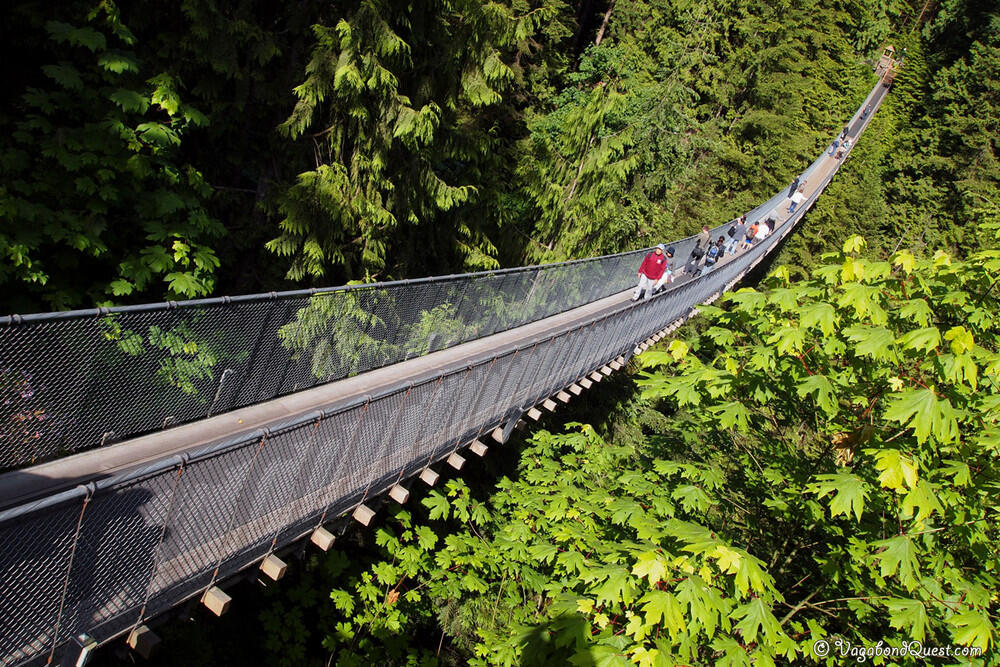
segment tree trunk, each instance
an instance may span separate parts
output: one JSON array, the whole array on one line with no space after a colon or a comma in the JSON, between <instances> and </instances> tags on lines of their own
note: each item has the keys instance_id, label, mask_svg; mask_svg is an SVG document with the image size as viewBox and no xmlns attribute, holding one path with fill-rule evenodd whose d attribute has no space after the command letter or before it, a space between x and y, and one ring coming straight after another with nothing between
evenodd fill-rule
<instances>
[{"instance_id":1,"label":"tree trunk","mask_svg":"<svg viewBox=\"0 0 1000 667\"><path fill-rule=\"evenodd\" d=\"M603 38L609 22L610 16L615 5L616 0L611 0L603 19L602 24L595 40L595 46L599 45Z\"/></svg>"}]
</instances>

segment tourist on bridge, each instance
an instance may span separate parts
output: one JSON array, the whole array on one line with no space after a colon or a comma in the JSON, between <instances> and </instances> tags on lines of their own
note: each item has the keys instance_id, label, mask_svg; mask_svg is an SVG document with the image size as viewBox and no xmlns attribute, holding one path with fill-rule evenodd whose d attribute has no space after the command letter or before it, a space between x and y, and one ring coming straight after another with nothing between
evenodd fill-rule
<instances>
[{"instance_id":1,"label":"tourist on bridge","mask_svg":"<svg viewBox=\"0 0 1000 667\"><path fill-rule=\"evenodd\" d=\"M645 290L645 299L649 299L657 287L661 286L668 278L671 273L670 269L672 262L672 249L668 256L664 254L665 246L659 243L654 250L645 257L638 271L638 283L631 301L637 301L641 293Z\"/></svg>"},{"instance_id":2,"label":"tourist on bridge","mask_svg":"<svg viewBox=\"0 0 1000 667\"><path fill-rule=\"evenodd\" d=\"M791 198L794 194L798 188L800 184L800 177L798 174L794 179L790 185L788 192L787 197Z\"/></svg>"},{"instance_id":3,"label":"tourist on bridge","mask_svg":"<svg viewBox=\"0 0 1000 667\"><path fill-rule=\"evenodd\" d=\"M845 139L838 152L836 156L837 160L843 158L846 153L849 149L851 145L850 139Z\"/></svg>"},{"instance_id":4,"label":"tourist on bridge","mask_svg":"<svg viewBox=\"0 0 1000 667\"><path fill-rule=\"evenodd\" d=\"M804 201L805 197L801 187L792 195L791 202L788 208L788 213L793 214L798 205Z\"/></svg>"},{"instance_id":5,"label":"tourist on bridge","mask_svg":"<svg viewBox=\"0 0 1000 667\"><path fill-rule=\"evenodd\" d=\"M685 266L685 274L693 277L696 273L699 263L704 257L712 241L709 228L706 224L697 238L695 245Z\"/></svg>"},{"instance_id":6,"label":"tourist on bridge","mask_svg":"<svg viewBox=\"0 0 1000 667\"><path fill-rule=\"evenodd\" d=\"M725 254L726 237L722 236L719 236L716 242L710 246L706 254L704 273L708 273L714 266L716 266Z\"/></svg>"},{"instance_id":7,"label":"tourist on bridge","mask_svg":"<svg viewBox=\"0 0 1000 667\"><path fill-rule=\"evenodd\" d=\"M842 132L841 137L841 139L846 139L849 133L849 125L845 125Z\"/></svg>"},{"instance_id":8,"label":"tourist on bridge","mask_svg":"<svg viewBox=\"0 0 1000 667\"><path fill-rule=\"evenodd\" d=\"M758 222L754 222L746 228L746 232L741 245L741 249L745 250L750 248L754 241L758 227Z\"/></svg>"},{"instance_id":9,"label":"tourist on bridge","mask_svg":"<svg viewBox=\"0 0 1000 667\"><path fill-rule=\"evenodd\" d=\"M725 249L725 254L732 255L740 246L746 234L746 215L743 215L728 231L729 240Z\"/></svg>"}]
</instances>

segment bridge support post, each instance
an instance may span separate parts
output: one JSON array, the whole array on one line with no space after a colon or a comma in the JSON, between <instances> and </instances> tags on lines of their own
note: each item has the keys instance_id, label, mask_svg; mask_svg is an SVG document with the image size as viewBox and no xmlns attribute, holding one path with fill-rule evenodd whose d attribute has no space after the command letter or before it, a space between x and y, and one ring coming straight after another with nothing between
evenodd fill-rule
<instances>
[{"instance_id":1,"label":"bridge support post","mask_svg":"<svg viewBox=\"0 0 1000 667\"><path fill-rule=\"evenodd\" d=\"M260 569L267 577L274 581L280 580L285 575L287 568L287 564L279 558L273 554L270 554L261 562Z\"/></svg>"},{"instance_id":2,"label":"bridge support post","mask_svg":"<svg viewBox=\"0 0 1000 667\"><path fill-rule=\"evenodd\" d=\"M605 365L600 370L601 373L606 376L610 375L613 371L612 370L609 366Z\"/></svg>"},{"instance_id":3,"label":"bridge support post","mask_svg":"<svg viewBox=\"0 0 1000 667\"><path fill-rule=\"evenodd\" d=\"M573 394L579 396L582 392L582 387L574 383L569 386L569 391Z\"/></svg>"},{"instance_id":4,"label":"bridge support post","mask_svg":"<svg viewBox=\"0 0 1000 667\"><path fill-rule=\"evenodd\" d=\"M438 480L439 476L435 471L428 467L422 470L419 476L420 480L429 486L434 486Z\"/></svg>"},{"instance_id":5,"label":"bridge support post","mask_svg":"<svg viewBox=\"0 0 1000 667\"><path fill-rule=\"evenodd\" d=\"M405 504L409 497L409 491L403 487L397 484L392 487L389 492L389 496L399 504Z\"/></svg>"},{"instance_id":6,"label":"bridge support post","mask_svg":"<svg viewBox=\"0 0 1000 667\"><path fill-rule=\"evenodd\" d=\"M464 457L463 457L456 452L454 452L448 457L447 462L452 468L456 470L460 470L464 465L465 461Z\"/></svg>"},{"instance_id":7,"label":"bridge support post","mask_svg":"<svg viewBox=\"0 0 1000 667\"><path fill-rule=\"evenodd\" d=\"M551 412L555 412L557 405L555 402L550 399L546 399L542 404L544 408Z\"/></svg>"},{"instance_id":8,"label":"bridge support post","mask_svg":"<svg viewBox=\"0 0 1000 667\"><path fill-rule=\"evenodd\" d=\"M313 532L309 540L323 551L328 551L335 541L335 536L323 527L318 527Z\"/></svg>"},{"instance_id":9,"label":"bridge support post","mask_svg":"<svg viewBox=\"0 0 1000 667\"><path fill-rule=\"evenodd\" d=\"M561 391L556 394L556 398L563 403L568 403L570 399L570 395L563 391Z\"/></svg>"},{"instance_id":10,"label":"bridge support post","mask_svg":"<svg viewBox=\"0 0 1000 667\"><path fill-rule=\"evenodd\" d=\"M589 389L592 386L593 382L585 377L578 380L578 384L585 389Z\"/></svg>"},{"instance_id":11,"label":"bridge support post","mask_svg":"<svg viewBox=\"0 0 1000 667\"><path fill-rule=\"evenodd\" d=\"M218 587L212 585L202 596L201 602L205 606L217 616L222 616L228 609L232 598Z\"/></svg>"},{"instance_id":12,"label":"bridge support post","mask_svg":"<svg viewBox=\"0 0 1000 667\"><path fill-rule=\"evenodd\" d=\"M540 420L542 415L541 411L534 407L532 407L527 411L527 415L533 420L536 421Z\"/></svg>"},{"instance_id":13,"label":"bridge support post","mask_svg":"<svg viewBox=\"0 0 1000 667\"><path fill-rule=\"evenodd\" d=\"M500 444L504 444L506 439L504 433L505 428L501 427L497 427L492 431L491 436L494 440ZM475 445L475 444L480 441L476 440L470 448Z\"/></svg>"},{"instance_id":14,"label":"bridge support post","mask_svg":"<svg viewBox=\"0 0 1000 667\"><path fill-rule=\"evenodd\" d=\"M590 374L589 378L595 382L599 382L603 380L603 376L598 372L595 371Z\"/></svg>"},{"instance_id":15,"label":"bridge support post","mask_svg":"<svg viewBox=\"0 0 1000 667\"><path fill-rule=\"evenodd\" d=\"M478 439L473 441L470 445L470 450L478 456L483 457L488 452L488 447L481 442Z\"/></svg>"},{"instance_id":16,"label":"bridge support post","mask_svg":"<svg viewBox=\"0 0 1000 667\"><path fill-rule=\"evenodd\" d=\"M360 504L352 514L352 517L364 526L368 526L375 515L375 511L363 504Z\"/></svg>"},{"instance_id":17,"label":"bridge support post","mask_svg":"<svg viewBox=\"0 0 1000 667\"><path fill-rule=\"evenodd\" d=\"M145 659L149 659L154 649L160 642L160 638L144 624L133 629L128 636L126 642L129 647Z\"/></svg>"}]
</instances>

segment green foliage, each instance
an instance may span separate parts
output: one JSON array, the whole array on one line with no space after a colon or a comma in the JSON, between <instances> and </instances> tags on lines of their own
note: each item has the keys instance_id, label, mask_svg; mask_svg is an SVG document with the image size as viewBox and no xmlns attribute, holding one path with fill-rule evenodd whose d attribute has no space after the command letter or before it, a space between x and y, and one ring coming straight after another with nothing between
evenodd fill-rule
<instances>
[{"instance_id":1,"label":"green foliage","mask_svg":"<svg viewBox=\"0 0 1000 667\"><path fill-rule=\"evenodd\" d=\"M43 58L60 60L54 64L43 64L29 79L15 104L0 115L5 145L0 160L0 257L0 283L6 292L25 290L55 308L90 305L139 292L172 299L210 294L219 262L208 242L224 230L204 209L210 190L199 171L179 158L178 151L183 134L207 122L203 115L183 101L181 82L169 74L149 72L136 54L137 38L122 22L117 6L108 0L83 8L77 2L72 23L44 18L23 7L30 23L44 24Z\"/></svg>"},{"instance_id":2,"label":"green foliage","mask_svg":"<svg viewBox=\"0 0 1000 667\"><path fill-rule=\"evenodd\" d=\"M619 664L666 664L691 660L711 644L745 645L747 654L757 657L794 656L797 651L770 609L780 599L760 560L690 520L718 502L719 471L698 465L655 460L635 470L633 448L607 445L589 426L561 435L539 432L523 455L518 481L502 480L490 507L475 499L462 481L449 480L443 493L432 491L422 502L437 529L415 523L411 513L398 509L388 527L379 530L375 539L387 556L330 594L343 619L326 643L338 664L362 664L379 654L392 661L427 659L428 651L396 640L399 634L438 620L469 653L469 664ZM454 528L442 538L437 532L447 524Z\"/></svg>"},{"instance_id":3,"label":"green foliage","mask_svg":"<svg viewBox=\"0 0 1000 667\"><path fill-rule=\"evenodd\" d=\"M325 644L335 662L346 664L431 662L441 653L421 637L447 635L449 655L469 664L769 664L814 658L810 648L817 639L839 635L855 646L920 640L926 645L960 644L990 651L996 641L997 581L996 487L1000 480L1000 296L991 290L1000 267L1000 252L986 251L964 261L941 254L922 260L907 252L896 254L888 270L858 255L865 243L854 238L809 280L793 281L779 269L761 291L745 289L724 297L725 307L705 308L701 335L643 355L642 394L669 415L661 432L625 446L607 443L591 427L572 424L566 434L536 433L522 452L517 476L501 480L487 503L457 479L422 499L423 519L399 508L375 537L381 555L340 582L331 596L336 611ZM914 344L912 335L931 326L946 334ZM800 332L786 345L788 329Z\"/></svg>"},{"instance_id":4,"label":"green foliage","mask_svg":"<svg viewBox=\"0 0 1000 667\"><path fill-rule=\"evenodd\" d=\"M308 137L316 146L316 168L301 175L282 201L281 235L267 245L272 252L292 259L289 278L323 277L332 266L342 266L352 278L362 278L425 266L428 253L460 258L466 268L496 268L496 249L485 234L484 222L468 216L448 218L447 213L475 200L477 188L462 171L476 172L491 144L489 129L475 117L502 100L501 93L515 77L502 52L525 38L546 15L544 8L519 15L504 4L471 0L420 2L407 6L381 0L366 0L353 4L333 26L318 24L313 28L317 42L303 82L294 89L299 102L281 129L292 139L303 137L316 124L320 129ZM464 165L466 169L452 169L448 164Z\"/></svg>"}]
</instances>

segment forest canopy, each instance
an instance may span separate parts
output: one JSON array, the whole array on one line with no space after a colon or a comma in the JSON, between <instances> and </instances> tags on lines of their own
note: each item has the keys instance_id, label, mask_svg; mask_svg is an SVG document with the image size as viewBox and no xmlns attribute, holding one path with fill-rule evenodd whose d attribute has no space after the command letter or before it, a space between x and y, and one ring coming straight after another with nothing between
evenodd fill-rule
<instances>
[{"instance_id":1,"label":"forest canopy","mask_svg":"<svg viewBox=\"0 0 1000 667\"><path fill-rule=\"evenodd\" d=\"M171 5L82 0L57 5L22 0L4 5L5 24L19 26L0 47L9 70L0 111L0 283L4 312L29 312L420 276L573 258L647 246L732 217L777 191L834 135L869 86L871 61L888 39L908 52L897 90L848 169L817 208L813 223L788 246L785 257L798 271L851 234L864 233L873 253L900 247L945 247L960 254L979 245L972 223L976 210L997 201L997 17L985 3L950 2L928 9L919 3L696 3L638 0L629 3L551 0L421 0L406 6L378 0L276 6L251 0L223 5L197 0Z\"/></svg>"}]
</instances>

